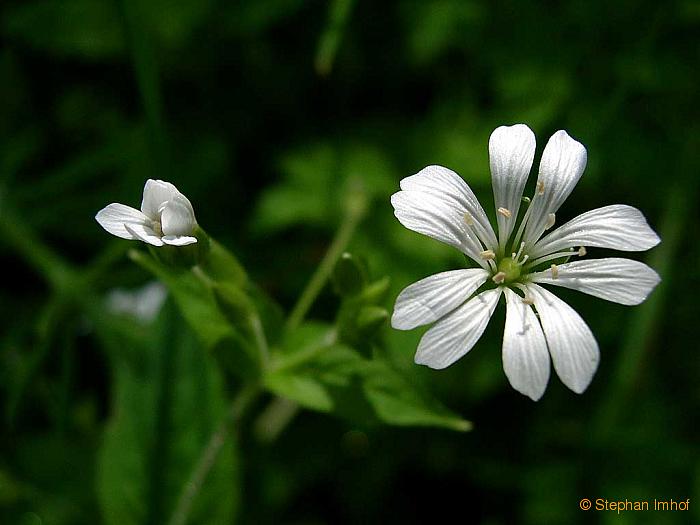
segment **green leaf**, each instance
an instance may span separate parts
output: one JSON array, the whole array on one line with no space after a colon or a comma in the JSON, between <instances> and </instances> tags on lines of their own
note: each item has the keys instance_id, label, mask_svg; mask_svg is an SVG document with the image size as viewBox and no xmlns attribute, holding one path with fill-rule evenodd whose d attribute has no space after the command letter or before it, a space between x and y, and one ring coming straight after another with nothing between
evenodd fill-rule
<instances>
[{"instance_id":1,"label":"green leaf","mask_svg":"<svg viewBox=\"0 0 700 525\"><path fill-rule=\"evenodd\" d=\"M311 146L291 151L280 160L280 168L284 175L282 183L270 187L264 191L255 213L254 229L260 234L275 232L293 226L304 224L327 228L337 222L339 216L338 212L346 203L349 192L356 191L356 185L361 186L361 192L371 198L387 198L395 189L395 176L393 167L382 151L368 144L353 143L336 146L326 142L320 142Z\"/></svg>"},{"instance_id":2,"label":"green leaf","mask_svg":"<svg viewBox=\"0 0 700 525\"><path fill-rule=\"evenodd\" d=\"M275 353L271 371L265 374L264 383L269 390L313 410L333 413L361 423L382 423L404 426L432 426L464 431L471 429L471 424L446 408L438 401L405 378L387 363L379 359L366 359L351 347L335 342L335 331L324 324L305 324L289 335L282 348Z\"/></svg>"},{"instance_id":3,"label":"green leaf","mask_svg":"<svg viewBox=\"0 0 700 525\"><path fill-rule=\"evenodd\" d=\"M126 523L161 523L172 511L183 487L209 438L224 417L226 409L223 378L208 353L198 346L192 332L186 329L171 308L166 308L153 329L153 334L163 334L140 349L146 354L144 367L140 368L129 367L120 362L114 369L114 405L99 454L97 484L98 498L106 525L120 525ZM190 523L229 523L233 520L239 501L238 463L235 442L228 440L194 503Z\"/></svg>"},{"instance_id":4,"label":"green leaf","mask_svg":"<svg viewBox=\"0 0 700 525\"><path fill-rule=\"evenodd\" d=\"M434 398L426 393L383 361L375 359L366 364L364 390L366 396L381 420L390 424L402 426L415 426L413 425L442 427L460 431L469 431L473 424L453 413Z\"/></svg>"},{"instance_id":5,"label":"green leaf","mask_svg":"<svg viewBox=\"0 0 700 525\"><path fill-rule=\"evenodd\" d=\"M4 14L3 33L19 40L37 49L58 55L76 56L92 60L99 60L119 56L125 52L126 44L121 13L116 2L100 0L35 0L10 8ZM187 42L199 25L203 23L210 14L214 4L213 0L150 0L139 5L139 14L145 26L165 48L178 48Z\"/></svg>"},{"instance_id":6,"label":"green leaf","mask_svg":"<svg viewBox=\"0 0 700 525\"><path fill-rule=\"evenodd\" d=\"M60 55L76 55L91 59L99 59L120 54L125 48L119 14L115 3L92 0L41 0L30 2L25 2L5 11L2 29L4 34L18 39L36 48Z\"/></svg>"},{"instance_id":7,"label":"green leaf","mask_svg":"<svg viewBox=\"0 0 700 525\"><path fill-rule=\"evenodd\" d=\"M130 258L154 275L166 285L186 320L199 336L207 347L211 347L232 335L233 330L225 317L219 310L211 290L193 271L174 269L164 266L145 253L133 249L129 253Z\"/></svg>"},{"instance_id":8,"label":"green leaf","mask_svg":"<svg viewBox=\"0 0 700 525\"><path fill-rule=\"evenodd\" d=\"M128 255L135 261L163 282L168 289L186 321L200 338L204 345L214 353L224 367L232 373L242 377L258 374L261 356L248 334L241 332L240 327L233 325L221 311L212 291L212 287L206 281L207 277L198 275L196 269L188 270L174 269L160 263L145 253L133 250Z\"/></svg>"}]
</instances>

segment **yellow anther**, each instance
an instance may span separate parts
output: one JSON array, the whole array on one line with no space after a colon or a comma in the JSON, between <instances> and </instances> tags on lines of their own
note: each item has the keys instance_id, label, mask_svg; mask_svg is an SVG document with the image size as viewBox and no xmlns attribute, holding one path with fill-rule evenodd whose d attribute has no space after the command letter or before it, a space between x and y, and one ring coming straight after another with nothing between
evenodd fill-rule
<instances>
[{"instance_id":1,"label":"yellow anther","mask_svg":"<svg viewBox=\"0 0 700 525\"><path fill-rule=\"evenodd\" d=\"M551 266L551 270L552 278L554 279L558 279L559 274L558 272L558 268L556 264L552 264Z\"/></svg>"},{"instance_id":2,"label":"yellow anther","mask_svg":"<svg viewBox=\"0 0 700 525\"><path fill-rule=\"evenodd\" d=\"M499 207L497 210L498 213L503 216L507 218L509 218L513 215L512 214L508 209L503 207Z\"/></svg>"},{"instance_id":3,"label":"yellow anther","mask_svg":"<svg viewBox=\"0 0 700 525\"><path fill-rule=\"evenodd\" d=\"M556 217L555 213L549 213L547 217L547 220L545 226L545 230L547 230L551 228L555 223L556 219Z\"/></svg>"},{"instance_id":4,"label":"yellow anther","mask_svg":"<svg viewBox=\"0 0 700 525\"><path fill-rule=\"evenodd\" d=\"M496 284L500 284L504 282L506 277L506 276L505 272L500 272L496 273L492 278L493 282Z\"/></svg>"},{"instance_id":5,"label":"yellow anther","mask_svg":"<svg viewBox=\"0 0 700 525\"><path fill-rule=\"evenodd\" d=\"M479 254L482 259L488 260L492 260L496 258L496 254L491 250L489 249L484 251L483 251Z\"/></svg>"},{"instance_id":6,"label":"yellow anther","mask_svg":"<svg viewBox=\"0 0 700 525\"><path fill-rule=\"evenodd\" d=\"M474 225L474 221L473 218L469 212L465 212L464 215L464 220L467 225L472 226Z\"/></svg>"},{"instance_id":7,"label":"yellow anther","mask_svg":"<svg viewBox=\"0 0 700 525\"><path fill-rule=\"evenodd\" d=\"M578 255L581 257L585 256L587 253L585 247L581 246L578 251Z\"/></svg>"},{"instance_id":8,"label":"yellow anther","mask_svg":"<svg viewBox=\"0 0 700 525\"><path fill-rule=\"evenodd\" d=\"M542 181L538 181L537 184L537 192L539 195L543 195L544 194L545 186L543 182Z\"/></svg>"}]
</instances>

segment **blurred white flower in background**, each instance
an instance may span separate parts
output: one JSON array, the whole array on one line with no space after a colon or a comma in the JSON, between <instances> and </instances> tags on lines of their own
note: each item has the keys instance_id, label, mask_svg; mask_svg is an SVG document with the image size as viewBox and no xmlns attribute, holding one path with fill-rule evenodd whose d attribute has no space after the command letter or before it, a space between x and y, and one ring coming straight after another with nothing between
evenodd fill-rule
<instances>
[{"instance_id":1,"label":"blurred white flower in background","mask_svg":"<svg viewBox=\"0 0 700 525\"><path fill-rule=\"evenodd\" d=\"M484 331L502 294L506 301L506 318L502 349L503 368L513 388L537 401L544 393L550 374L550 358L561 381L574 392L582 393L591 382L599 361L599 349L592 332L574 309L539 284L562 286L625 305L642 303L661 279L655 271L639 261L621 258L567 261L586 255L585 246L631 251L647 250L661 242L640 211L627 205L611 205L585 212L543 237L555 222L558 209L571 192L585 169L587 158L586 148L563 131L556 132L548 141L541 160L533 199L521 197L535 154L535 135L525 124L498 127L490 137L489 150L498 236L472 190L459 175L444 167L430 166L400 182L401 190L390 198L397 218L406 227L457 248L481 268L453 270L427 277L405 288L397 298L391 326L403 330L436 322L421 338L414 361L440 370L454 363L474 346ZM527 207L518 223L522 202Z\"/></svg>"},{"instance_id":2,"label":"blurred white flower in background","mask_svg":"<svg viewBox=\"0 0 700 525\"><path fill-rule=\"evenodd\" d=\"M119 288L108 291L106 298L106 305L108 310L117 314L124 314L129 315L144 323L149 323L154 320L160 311L167 296L167 289L163 284L157 281L153 281L140 288L133 290L127 290Z\"/></svg>"},{"instance_id":3,"label":"blurred white flower in background","mask_svg":"<svg viewBox=\"0 0 700 525\"><path fill-rule=\"evenodd\" d=\"M191 203L173 184L164 181L148 179L144 187L141 211L126 205L117 203L110 204L98 212L95 218L100 225L108 232L120 238L132 240L140 240L154 246L170 245L175 246L183 246L196 243L197 239L194 235L197 224Z\"/></svg>"}]
</instances>

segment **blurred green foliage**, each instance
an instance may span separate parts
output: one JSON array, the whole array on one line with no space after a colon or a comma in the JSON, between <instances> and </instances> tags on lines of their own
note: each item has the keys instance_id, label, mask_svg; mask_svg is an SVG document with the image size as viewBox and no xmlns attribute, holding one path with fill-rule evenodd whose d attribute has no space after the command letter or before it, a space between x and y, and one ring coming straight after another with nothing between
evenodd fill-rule
<instances>
[{"instance_id":1,"label":"blurred green foliage","mask_svg":"<svg viewBox=\"0 0 700 525\"><path fill-rule=\"evenodd\" d=\"M271 0L225 2L186 0L6 0L0 7L0 252L5 278L0 291L0 398L4 412L0 462L0 522L15 524L165 523L200 451L224 416L231 394L257 365L229 349L241 344L239 331L221 311L221 303L238 305L231 291L207 288L195 275L170 274L135 243L112 239L92 220L96 211L112 201L137 205L148 176L172 181L193 201L199 223L243 263L247 276L222 252L213 273L231 282L254 282L246 290L270 334L284 321L275 301L289 312L343 220L344 197L359 183L368 207L348 251L365 262L361 285L326 286L304 325L273 342L271 388L317 411L342 407L342 418L288 408L285 431L262 440L256 431L264 417L282 418L263 397L228 441L192 508L191 523L430 523L449 513L480 523L689 523L700 519L700 462L696 421L700 400L695 339L698 245L683 242L698 226L698 36L700 10L696 1L516 2L474 0L397 0L392 2ZM564 128L589 148L588 171L561 211L563 221L587 209L620 202L640 207L664 242L643 258L662 274L663 282L644 305L633 309L566 292L561 294L588 322L601 345L602 362L590 389L578 397L553 378L543 399L535 405L509 388L499 360L503 321L497 314L476 348L447 371L435 372L412 365L421 330L403 333L377 326L401 288L421 277L465 264L459 253L404 229L394 218L388 198L402 178L433 162L459 171L489 210L488 135L497 125L525 121L538 134L539 152L553 130ZM155 274L170 287L170 298L156 318L147 321L110 308L109 294L116 289L137 289ZM617 514L578 510L580 498L692 500L690 512ZM358 295L387 275L386 292L363 302ZM294 367L298 352L320 352L321 361ZM378 427L377 420L448 428ZM471 433L452 432L466 424L462 416L475 424ZM331 345L324 337L342 327ZM351 340L365 326L368 337Z\"/></svg>"}]
</instances>

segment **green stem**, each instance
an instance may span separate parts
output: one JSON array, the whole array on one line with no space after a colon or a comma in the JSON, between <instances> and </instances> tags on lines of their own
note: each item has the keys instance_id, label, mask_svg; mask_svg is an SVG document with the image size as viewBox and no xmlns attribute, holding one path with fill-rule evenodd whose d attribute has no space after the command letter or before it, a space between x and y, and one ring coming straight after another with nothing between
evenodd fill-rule
<instances>
[{"instance_id":1,"label":"green stem","mask_svg":"<svg viewBox=\"0 0 700 525\"><path fill-rule=\"evenodd\" d=\"M342 222L324 257L292 310L286 322L287 331L294 329L302 322L308 311L328 280L335 265L349 243L365 212L366 207L365 196L361 191L357 191L350 195L350 199Z\"/></svg>"},{"instance_id":2,"label":"green stem","mask_svg":"<svg viewBox=\"0 0 700 525\"><path fill-rule=\"evenodd\" d=\"M268 365L270 358L270 354L269 347L260 316L256 313L249 316L249 323L257 346L261 357L264 368Z\"/></svg>"},{"instance_id":3,"label":"green stem","mask_svg":"<svg viewBox=\"0 0 700 525\"><path fill-rule=\"evenodd\" d=\"M287 425L291 422L300 410L298 403L288 399L280 397L275 397L258 417L254 426L254 432L259 441L268 444L272 443L282 432Z\"/></svg>"},{"instance_id":4,"label":"green stem","mask_svg":"<svg viewBox=\"0 0 700 525\"><path fill-rule=\"evenodd\" d=\"M240 428L235 425L240 422L245 413L257 398L260 391L257 385L244 386L232 402L227 413L217 429L211 436L198 461L183 487L174 511L168 523L170 525L185 525L191 512L194 501L205 482L209 473L215 464L221 450L234 429Z\"/></svg>"}]
</instances>

